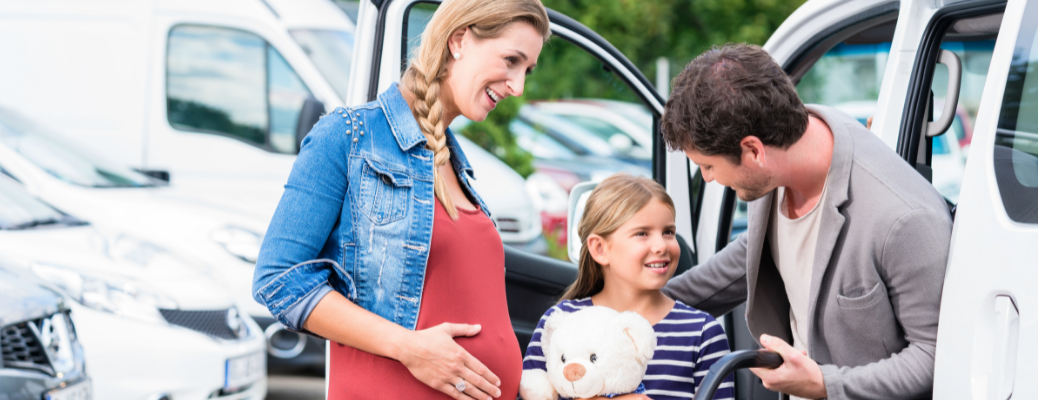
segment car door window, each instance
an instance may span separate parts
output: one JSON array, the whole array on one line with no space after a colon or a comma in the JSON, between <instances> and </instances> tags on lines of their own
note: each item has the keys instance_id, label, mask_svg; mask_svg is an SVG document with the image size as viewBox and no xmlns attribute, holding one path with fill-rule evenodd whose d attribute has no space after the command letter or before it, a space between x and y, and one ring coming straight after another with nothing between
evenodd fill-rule
<instances>
[{"instance_id":1,"label":"car door window","mask_svg":"<svg viewBox=\"0 0 1038 400\"><path fill-rule=\"evenodd\" d=\"M1016 222L1032 224L1038 223L1038 7L1028 4L1016 45L1007 80L997 127L994 150L994 167L997 184L1004 208L1009 217Z\"/></svg>"},{"instance_id":2,"label":"car door window","mask_svg":"<svg viewBox=\"0 0 1038 400\"><path fill-rule=\"evenodd\" d=\"M802 100L808 104L821 104L835 107L847 112L864 123L866 118L873 114L891 46L891 41L885 40L877 43L866 43L846 42L840 43L824 54L798 82L796 88Z\"/></svg>"},{"instance_id":3,"label":"car door window","mask_svg":"<svg viewBox=\"0 0 1038 400\"><path fill-rule=\"evenodd\" d=\"M280 53L258 35L236 29L194 25L180 25L170 29L167 53L167 117L171 126L180 130L208 133L231 137L273 152L293 154L298 151L295 135L296 127L303 104L311 94Z\"/></svg>"},{"instance_id":4,"label":"car door window","mask_svg":"<svg viewBox=\"0 0 1038 400\"><path fill-rule=\"evenodd\" d=\"M957 203L965 169L966 156L972 137L972 127L977 115L1002 15L1001 11L990 14L960 18L949 21L949 27L940 40L939 49L950 51L958 57L962 72L954 118L951 127L944 133L919 142L923 156L917 156L917 164L924 162L929 168L918 168L925 173L929 171L932 184L951 205ZM948 96L949 70L945 64L937 63L934 67L928 93L922 94L928 98L930 112L919 113L923 122L918 126L926 127L926 122L939 120L943 114Z\"/></svg>"}]
</instances>

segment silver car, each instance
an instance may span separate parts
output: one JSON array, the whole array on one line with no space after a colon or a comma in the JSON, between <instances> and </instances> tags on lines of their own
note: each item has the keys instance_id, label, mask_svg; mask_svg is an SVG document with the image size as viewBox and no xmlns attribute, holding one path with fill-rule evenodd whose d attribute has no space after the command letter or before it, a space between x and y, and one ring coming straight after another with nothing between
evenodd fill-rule
<instances>
[{"instance_id":1,"label":"silver car","mask_svg":"<svg viewBox=\"0 0 1038 400\"><path fill-rule=\"evenodd\" d=\"M88 400L92 398L92 383L85 371L84 355L63 297L53 291L38 285L35 281L4 268L4 261L0 260L0 360L0 398L7 400L37 400L41 399L60 400Z\"/></svg>"}]
</instances>

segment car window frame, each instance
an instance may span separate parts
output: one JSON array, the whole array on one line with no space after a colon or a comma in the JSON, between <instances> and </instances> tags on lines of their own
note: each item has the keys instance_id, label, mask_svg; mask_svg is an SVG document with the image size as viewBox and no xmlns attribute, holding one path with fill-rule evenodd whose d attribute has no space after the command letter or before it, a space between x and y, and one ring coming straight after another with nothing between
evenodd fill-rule
<instances>
[{"instance_id":1,"label":"car window frame","mask_svg":"<svg viewBox=\"0 0 1038 400\"><path fill-rule=\"evenodd\" d=\"M948 29L955 21L966 18L991 14L1005 10L1007 1L966 2L952 5L940 9L931 17L919 46L909 83L895 150L902 159L915 169L919 155L919 147L925 132L924 128L929 119L929 95L941 43ZM929 154L926 158L926 165L932 164Z\"/></svg>"},{"instance_id":2,"label":"car window frame","mask_svg":"<svg viewBox=\"0 0 1038 400\"><path fill-rule=\"evenodd\" d=\"M232 139L272 154L287 155L294 155L298 153L298 145L295 153L285 153L274 148L271 141L272 117L270 98L270 58L268 53L272 50L277 52L299 81L313 98L313 91L284 54L267 38L257 32L237 27L208 23L186 22L180 22L170 25L166 32L166 39L164 53L163 76L164 82L163 91L165 122L173 130L179 132L207 134ZM181 127L175 126L171 120L168 110L170 79L169 71L170 55L170 39L175 29L185 26L214 28L240 32L254 36L264 41L264 98L266 118L266 128L264 132L264 144L259 144L229 133L205 129Z\"/></svg>"}]
</instances>

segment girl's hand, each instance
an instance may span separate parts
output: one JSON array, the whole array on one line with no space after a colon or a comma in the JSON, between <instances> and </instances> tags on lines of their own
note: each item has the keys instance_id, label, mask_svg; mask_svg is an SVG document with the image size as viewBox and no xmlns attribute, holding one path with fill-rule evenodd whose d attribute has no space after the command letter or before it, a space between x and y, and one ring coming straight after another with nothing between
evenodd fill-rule
<instances>
[{"instance_id":1,"label":"girl's hand","mask_svg":"<svg viewBox=\"0 0 1038 400\"><path fill-rule=\"evenodd\" d=\"M493 397L498 397L502 394L498 387L501 382L489 369L454 341L453 337L464 336L473 336L479 333L481 325L473 325L444 323L428 329L412 332L398 341L399 349L396 359L404 365L415 378L427 385L455 399L468 399L489 400ZM465 383L465 392L459 392L455 387L463 379Z\"/></svg>"}]
</instances>

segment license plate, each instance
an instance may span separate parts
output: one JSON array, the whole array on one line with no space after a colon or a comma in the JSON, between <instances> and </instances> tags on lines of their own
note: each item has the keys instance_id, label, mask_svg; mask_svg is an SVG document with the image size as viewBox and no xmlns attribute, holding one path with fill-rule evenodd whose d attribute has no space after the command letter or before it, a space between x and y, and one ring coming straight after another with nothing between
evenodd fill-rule
<instances>
[{"instance_id":1,"label":"license plate","mask_svg":"<svg viewBox=\"0 0 1038 400\"><path fill-rule=\"evenodd\" d=\"M92 400L92 390L91 381L88 379L47 393L44 398L46 400Z\"/></svg>"},{"instance_id":2,"label":"license plate","mask_svg":"<svg viewBox=\"0 0 1038 400\"><path fill-rule=\"evenodd\" d=\"M266 373L266 368L265 364L266 358L266 354L262 352L252 354L235 358L226 360L224 389L237 389L262 379Z\"/></svg>"}]
</instances>

